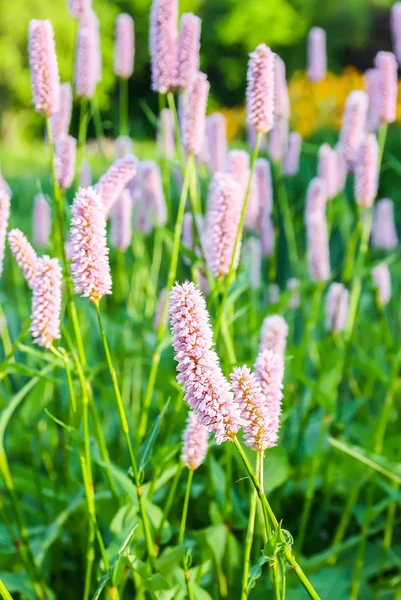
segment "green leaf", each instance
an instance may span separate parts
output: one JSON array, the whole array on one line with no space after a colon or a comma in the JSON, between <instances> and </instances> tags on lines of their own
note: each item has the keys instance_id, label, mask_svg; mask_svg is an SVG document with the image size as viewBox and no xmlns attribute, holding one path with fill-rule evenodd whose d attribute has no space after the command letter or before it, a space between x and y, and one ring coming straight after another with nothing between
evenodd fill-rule
<instances>
[{"instance_id":1,"label":"green leaf","mask_svg":"<svg viewBox=\"0 0 401 600\"><path fill-rule=\"evenodd\" d=\"M282 545L280 541L281 529L281 521L279 525L275 531L271 538L269 538L264 547L262 553L268 560L272 560L277 553L279 552Z\"/></svg>"},{"instance_id":2,"label":"green leaf","mask_svg":"<svg viewBox=\"0 0 401 600\"><path fill-rule=\"evenodd\" d=\"M267 558L262 554L256 563L251 568L249 572L248 578L247 589L247 594L249 594L252 589L255 585L257 581L262 575L262 566L268 562L268 558Z\"/></svg>"},{"instance_id":3,"label":"green leaf","mask_svg":"<svg viewBox=\"0 0 401 600\"><path fill-rule=\"evenodd\" d=\"M185 552L185 546L182 544L175 547L171 547L167 548L157 560L156 565L157 571L165 575L167 575L177 566L182 562Z\"/></svg>"},{"instance_id":4,"label":"green leaf","mask_svg":"<svg viewBox=\"0 0 401 600\"><path fill-rule=\"evenodd\" d=\"M367 450L340 440L330 437L327 439L333 447L352 457L388 478L401 486L401 466L395 464L381 456L373 454Z\"/></svg>"},{"instance_id":5,"label":"green leaf","mask_svg":"<svg viewBox=\"0 0 401 600\"><path fill-rule=\"evenodd\" d=\"M139 452L138 459L138 470L139 472L143 471L152 454L155 443L159 433L160 427L161 422L168 409L171 398L170 396L166 402L162 410L159 414L154 423L149 433L141 447Z\"/></svg>"},{"instance_id":6,"label":"green leaf","mask_svg":"<svg viewBox=\"0 0 401 600\"><path fill-rule=\"evenodd\" d=\"M283 484L290 476L290 467L286 451L282 446L277 446L266 451L263 468L264 470L264 486L266 492L270 492Z\"/></svg>"}]
</instances>

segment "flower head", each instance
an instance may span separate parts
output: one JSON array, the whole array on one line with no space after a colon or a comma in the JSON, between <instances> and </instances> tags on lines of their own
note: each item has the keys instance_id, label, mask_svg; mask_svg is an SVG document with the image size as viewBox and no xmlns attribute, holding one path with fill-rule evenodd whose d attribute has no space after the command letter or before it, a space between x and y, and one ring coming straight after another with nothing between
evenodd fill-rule
<instances>
[{"instance_id":1,"label":"flower head","mask_svg":"<svg viewBox=\"0 0 401 600\"><path fill-rule=\"evenodd\" d=\"M332 199L337 195L338 179L337 167L338 167L336 151L327 144L325 143L320 146L318 154L318 177L325 182L326 191L328 200Z\"/></svg>"},{"instance_id":2,"label":"flower head","mask_svg":"<svg viewBox=\"0 0 401 600\"><path fill-rule=\"evenodd\" d=\"M381 103L380 98L381 78L378 69L368 69L364 75L365 90L368 96L368 107L366 128L368 132L374 132L378 130L381 119Z\"/></svg>"},{"instance_id":3,"label":"flower head","mask_svg":"<svg viewBox=\"0 0 401 600\"><path fill-rule=\"evenodd\" d=\"M3 192L8 195L11 200L12 195L12 191L9 185L2 175L0 170L0 192Z\"/></svg>"},{"instance_id":4,"label":"flower head","mask_svg":"<svg viewBox=\"0 0 401 600\"><path fill-rule=\"evenodd\" d=\"M74 199L71 210L72 216L70 234L72 253L72 261L71 270L73 277L75 292L81 296L88 297L94 302L98 302L106 294L111 294L111 285L112 285L106 240L106 223L103 204L99 195L92 187L85 189L79 189Z\"/></svg>"},{"instance_id":5,"label":"flower head","mask_svg":"<svg viewBox=\"0 0 401 600\"><path fill-rule=\"evenodd\" d=\"M247 122L254 127L257 134L262 134L271 130L273 126L274 98L275 93L274 86L274 75L275 61L273 52L264 44L259 44L251 55L248 63L246 101L247 100Z\"/></svg>"},{"instance_id":6,"label":"flower head","mask_svg":"<svg viewBox=\"0 0 401 600\"><path fill-rule=\"evenodd\" d=\"M275 81L274 85L275 89L275 103L274 112L276 117L287 119L290 117L290 103L286 78L286 69L284 61L277 55L275 55L275 64L274 73Z\"/></svg>"},{"instance_id":7,"label":"flower head","mask_svg":"<svg viewBox=\"0 0 401 600\"><path fill-rule=\"evenodd\" d=\"M328 237L326 217L324 213L317 212L306 219L307 239L307 253L309 274L313 282L322 282L327 281L330 277L330 259Z\"/></svg>"},{"instance_id":8,"label":"flower head","mask_svg":"<svg viewBox=\"0 0 401 600\"><path fill-rule=\"evenodd\" d=\"M241 187L229 174L217 173L212 181L209 192L205 239L205 252L208 265L215 277L222 277L228 274L230 269L243 201L243 191ZM237 246L236 257L236 264L238 264L240 250Z\"/></svg>"},{"instance_id":9,"label":"flower head","mask_svg":"<svg viewBox=\"0 0 401 600\"><path fill-rule=\"evenodd\" d=\"M13 229L8 234L8 240L12 253L23 273L24 277L27 282L29 287L32 289L34 284L34 280L37 257L36 253L24 234L18 229Z\"/></svg>"},{"instance_id":10,"label":"flower head","mask_svg":"<svg viewBox=\"0 0 401 600\"><path fill-rule=\"evenodd\" d=\"M61 295L62 271L58 259L44 256L37 259L33 286L31 324L30 328L34 343L45 348L50 348L54 340L61 338L60 329Z\"/></svg>"},{"instance_id":11,"label":"flower head","mask_svg":"<svg viewBox=\"0 0 401 600\"><path fill-rule=\"evenodd\" d=\"M150 47L152 78L152 89L161 93L165 93L175 87L176 81L177 42L178 34L177 30L178 8L178 4L177 0L153 0L150 16Z\"/></svg>"},{"instance_id":12,"label":"flower head","mask_svg":"<svg viewBox=\"0 0 401 600\"><path fill-rule=\"evenodd\" d=\"M86 17L85 19L80 21L77 38L75 62L75 71L74 78L76 95L80 98L91 99L94 94L99 78L98 52L96 32L93 22L91 18Z\"/></svg>"},{"instance_id":13,"label":"flower head","mask_svg":"<svg viewBox=\"0 0 401 600\"><path fill-rule=\"evenodd\" d=\"M229 384L222 372L217 355L213 348L213 334L210 326L206 303L202 295L192 282L185 282L174 286L170 294L170 320L177 367L177 381L184 386L185 399L193 410L200 423L207 427L208 431L214 433L217 444L234 438L241 426L242 421L238 407L235 403Z\"/></svg>"},{"instance_id":14,"label":"flower head","mask_svg":"<svg viewBox=\"0 0 401 600\"><path fill-rule=\"evenodd\" d=\"M130 194L127 190L123 190L119 198L113 206L111 213L111 225L110 240L111 246L120 251L125 251L130 245L132 237L132 202Z\"/></svg>"},{"instance_id":15,"label":"flower head","mask_svg":"<svg viewBox=\"0 0 401 600\"><path fill-rule=\"evenodd\" d=\"M131 154L128 154L121 158L116 160L108 170L100 178L95 187L96 191L102 199L104 210L106 217L109 215L113 205L119 197L122 191L135 176L137 174L138 166L138 162L135 156Z\"/></svg>"},{"instance_id":16,"label":"flower head","mask_svg":"<svg viewBox=\"0 0 401 600\"><path fill-rule=\"evenodd\" d=\"M49 20L34 20L30 20L29 29L29 44L28 44L33 96L33 101L36 112L42 112L47 118L59 111L60 101L60 85L57 58L55 49L54 34L52 26Z\"/></svg>"},{"instance_id":17,"label":"flower head","mask_svg":"<svg viewBox=\"0 0 401 600\"><path fill-rule=\"evenodd\" d=\"M314 27L309 31L308 42L308 62L307 75L309 80L313 82L318 82L323 80L326 76L327 63L326 42L326 32L322 29L318 27Z\"/></svg>"},{"instance_id":18,"label":"flower head","mask_svg":"<svg viewBox=\"0 0 401 600\"><path fill-rule=\"evenodd\" d=\"M270 133L269 140L269 155L272 161L276 163L282 162L287 147L288 141L288 120L284 118L276 118L272 129Z\"/></svg>"},{"instance_id":19,"label":"flower head","mask_svg":"<svg viewBox=\"0 0 401 600\"><path fill-rule=\"evenodd\" d=\"M131 16L125 13L118 14L116 21L114 59L114 71L116 75L124 79L130 78L133 72L134 66L134 54L135 50L134 41L134 22Z\"/></svg>"},{"instance_id":20,"label":"flower head","mask_svg":"<svg viewBox=\"0 0 401 600\"><path fill-rule=\"evenodd\" d=\"M195 76L199 69L200 36L201 32L201 19L191 13L184 13L181 18L181 28L177 54L177 77L176 86L181 89L185 89L189 86L191 79Z\"/></svg>"},{"instance_id":21,"label":"flower head","mask_svg":"<svg viewBox=\"0 0 401 600\"><path fill-rule=\"evenodd\" d=\"M366 208L372 206L378 190L378 172L379 150L377 139L375 134L366 134L363 138L359 149L355 172L354 188L355 198L357 202L361 207Z\"/></svg>"},{"instance_id":22,"label":"flower head","mask_svg":"<svg viewBox=\"0 0 401 600\"><path fill-rule=\"evenodd\" d=\"M58 112L57 112L51 116L51 124L52 140L54 144L59 136L68 134L71 119L72 109L72 92L70 83L62 83L60 86L60 103Z\"/></svg>"},{"instance_id":23,"label":"flower head","mask_svg":"<svg viewBox=\"0 0 401 600\"><path fill-rule=\"evenodd\" d=\"M0 278L3 271L6 235L7 231L10 212L10 197L5 191L0 189Z\"/></svg>"},{"instance_id":24,"label":"flower head","mask_svg":"<svg viewBox=\"0 0 401 600\"><path fill-rule=\"evenodd\" d=\"M381 263L372 269L372 278L377 291L377 300L380 306L385 306L390 302L391 298L391 277L389 269L387 263Z\"/></svg>"},{"instance_id":25,"label":"flower head","mask_svg":"<svg viewBox=\"0 0 401 600\"><path fill-rule=\"evenodd\" d=\"M326 299L326 329L334 333L338 333L344 331L347 321L349 302L349 292L342 283L333 282L329 287Z\"/></svg>"},{"instance_id":26,"label":"flower head","mask_svg":"<svg viewBox=\"0 0 401 600\"><path fill-rule=\"evenodd\" d=\"M150 160L141 162L140 171L140 181L142 200L145 207L149 214L151 221L160 226L164 226L167 222L167 208L163 188L160 170L156 162Z\"/></svg>"},{"instance_id":27,"label":"flower head","mask_svg":"<svg viewBox=\"0 0 401 600\"><path fill-rule=\"evenodd\" d=\"M208 157L208 161L210 169L213 174L217 172L224 171L227 158L227 122L225 117L222 113L216 112L209 115L206 119L206 136Z\"/></svg>"},{"instance_id":28,"label":"flower head","mask_svg":"<svg viewBox=\"0 0 401 600\"><path fill-rule=\"evenodd\" d=\"M116 138L114 143L115 149L115 153L116 159L124 158L127 154L132 154L132 146L133 146L131 138L129 136L121 135Z\"/></svg>"},{"instance_id":29,"label":"flower head","mask_svg":"<svg viewBox=\"0 0 401 600\"><path fill-rule=\"evenodd\" d=\"M83 17L91 10L92 6L92 0L68 0L68 5L70 12L74 18L79 19Z\"/></svg>"},{"instance_id":30,"label":"flower head","mask_svg":"<svg viewBox=\"0 0 401 600\"><path fill-rule=\"evenodd\" d=\"M391 19L390 21L392 36L394 52L397 58L399 65L401 61L401 2L397 2L392 6L391 13Z\"/></svg>"},{"instance_id":31,"label":"flower head","mask_svg":"<svg viewBox=\"0 0 401 600\"><path fill-rule=\"evenodd\" d=\"M279 420L282 409L282 400L283 396L282 391L283 387L284 367L283 357L272 350L265 349L258 354L255 364L255 376L260 385L265 398L265 403L271 419L271 427L277 438L279 426Z\"/></svg>"},{"instance_id":32,"label":"flower head","mask_svg":"<svg viewBox=\"0 0 401 600\"><path fill-rule=\"evenodd\" d=\"M398 245L399 241L394 219L394 207L393 202L389 199L381 199L376 203L375 207L372 230L372 247L388 250L394 250Z\"/></svg>"},{"instance_id":33,"label":"flower head","mask_svg":"<svg viewBox=\"0 0 401 600\"><path fill-rule=\"evenodd\" d=\"M208 431L205 425L199 422L194 413L190 411L187 421L187 424L183 436L183 444L181 458L182 461L188 469L195 470L200 467L206 457L208 446Z\"/></svg>"},{"instance_id":34,"label":"flower head","mask_svg":"<svg viewBox=\"0 0 401 600\"><path fill-rule=\"evenodd\" d=\"M381 51L375 56L375 66L379 74L379 80L380 84L379 91L379 101L380 117L382 122L389 123L394 122L396 118L397 98L398 91L397 62L393 53Z\"/></svg>"},{"instance_id":35,"label":"flower head","mask_svg":"<svg viewBox=\"0 0 401 600\"><path fill-rule=\"evenodd\" d=\"M261 384L247 366L235 368L230 376L236 400L240 407L242 417L245 423L244 428L244 440L247 446L255 451L262 451L273 446L277 443L278 435L278 429L273 421L266 398L262 390Z\"/></svg>"},{"instance_id":36,"label":"flower head","mask_svg":"<svg viewBox=\"0 0 401 600\"><path fill-rule=\"evenodd\" d=\"M321 177L316 177L310 181L307 189L307 193L305 211L305 221L312 217L316 215L324 214L327 198L327 192L326 183Z\"/></svg>"},{"instance_id":37,"label":"flower head","mask_svg":"<svg viewBox=\"0 0 401 600\"><path fill-rule=\"evenodd\" d=\"M272 350L278 354L284 356L285 352L288 333L288 326L284 318L279 315L270 315L264 319L261 330L260 351L267 349Z\"/></svg>"},{"instance_id":38,"label":"flower head","mask_svg":"<svg viewBox=\"0 0 401 600\"><path fill-rule=\"evenodd\" d=\"M204 139L205 125L205 118L208 95L210 86L205 73L197 73L192 79L188 91L188 96L184 112L182 127L182 139L184 148L187 153L196 156L201 153Z\"/></svg>"},{"instance_id":39,"label":"flower head","mask_svg":"<svg viewBox=\"0 0 401 600\"><path fill-rule=\"evenodd\" d=\"M57 182L58 186L63 189L68 189L72 184L75 174L76 151L77 143L76 139L69 135L62 135L58 137L55 147L55 167Z\"/></svg>"},{"instance_id":40,"label":"flower head","mask_svg":"<svg viewBox=\"0 0 401 600\"><path fill-rule=\"evenodd\" d=\"M34 199L33 214L33 238L34 244L40 248L45 248L48 246L51 230L51 209L48 201L42 193L37 193Z\"/></svg>"},{"instance_id":41,"label":"flower head","mask_svg":"<svg viewBox=\"0 0 401 600\"><path fill-rule=\"evenodd\" d=\"M297 132L291 132L288 136L288 140L286 149L283 161L283 171L285 175L290 176L294 176L298 174L299 170L300 158L302 143L302 136Z\"/></svg>"},{"instance_id":42,"label":"flower head","mask_svg":"<svg viewBox=\"0 0 401 600\"><path fill-rule=\"evenodd\" d=\"M364 133L366 123L368 104L368 97L366 93L362 91L357 90L351 92L347 98L341 126L340 139L343 155L349 169L353 169L358 153L360 143Z\"/></svg>"},{"instance_id":43,"label":"flower head","mask_svg":"<svg viewBox=\"0 0 401 600\"><path fill-rule=\"evenodd\" d=\"M158 153L160 157L169 160L174 158L175 149L174 132L174 120L172 112L167 108L163 108L160 114L159 119L157 138L157 143Z\"/></svg>"},{"instance_id":44,"label":"flower head","mask_svg":"<svg viewBox=\"0 0 401 600\"><path fill-rule=\"evenodd\" d=\"M292 277L287 282L287 291L291 291L291 295L290 300L287 307L291 310L296 310L300 305L300 282L298 278Z\"/></svg>"}]
</instances>

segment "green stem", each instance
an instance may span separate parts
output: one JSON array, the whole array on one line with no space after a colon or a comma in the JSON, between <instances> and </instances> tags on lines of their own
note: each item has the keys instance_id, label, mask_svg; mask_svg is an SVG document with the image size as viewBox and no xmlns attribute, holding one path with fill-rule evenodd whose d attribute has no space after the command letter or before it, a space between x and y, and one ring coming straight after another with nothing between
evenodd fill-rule
<instances>
[{"instance_id":1,"label":"green stem","mask_svg":"<svg viewBox=\"0 0 401 600\"><path fill-rule=\"evenodd\" d=\"M119 84L120 90L120 106L119 110L120 114L120 135L129 136L129 122L128 113L129 107L128 80L125 78L120 78Z\"/></svg>"},{"instance_id":2,"label":"green stem","mask_svg":"<svg viewBox=\"0 0 401 600\"><path fill-rule=\"evenodd\" d=\"M246 534L244 554L244 568L242 581L241 600L246 600L248 597L247 586L248 588L248 581L250 566L250 556L253 543L254 530L256 510L257 492L254 487L252 490L251 496L249 513L247 529Z\"/></svg>"},{"instance_id":3,"label":"green stem","mask_svg":"<svg viewBox=\"0 0 401 600\"><path fill-rule=\"evenodd\" d=\"M186 525L188 511L191 488L194 472L193 468L188 470L188 475L185 494L181 520L178 542L179 545L183 544L184 540Z\"/></svg>"},{"instance_id":4,"label":"green stem","mask_svg":"<svg viewBox=\"0 0 401 600\"><path fill-rule=\"evenodd\" d=\"M169 298L169 293L176 277L182 231L182 225L191 174L194 162L194 157L189 155L185 171L183 186L179 204L174 233L174 238L167 283L167 292L163 306L159 325L157 335L156 349L152 357L152 361L148 384L143 402L138 434L139 440L143 439L146 433L149 414L150 405L159 365L161 352L160 345L163 339L166 328L166 320Z\"/></svg>"},{"instance_id":5,"label":"green stem","mask_svg":"<svg viewBox=\"0 0 401 600\"><path fill-rule=\"evenodd\" d=\"M5 600L13 600L12 596L11 596L1 579L0 580L0 594L2 599Z\"/></svg>"},{"instance_id":6,"label":"green stem","mask_svg":"<svg viewBox=\"0 0 401 600\"><path fill-rule=\"evenodd\" d=\"M262 505L266 510L272 528L277 529L279 524L258 480L254 473L252 468L239 442L235 436L232 441L237 449L249 475L253 485L257 492ZM281 541L283 542L284 546L283 552L287 562L291 565L304 588L313 600L321 600L319 596L300 566L297 562L295 557L287 544L283 534L281 532Z\"/></svg>"},{"instance_id":7,"label":"green stem","mask_svg":"<svg viewBox=\"0 0 401 600\"><path fill-rule=\"evenodd\" d=\"M256 140L254 152L251 160L250 171L242 209L235 240L233 250L229 272L226 278L225 285L215 325L215 343L217 343L222 326L225 308L230 288L235 278L236 270L236 266L237 250L241 242L246 210L247 206L257 157L258 157L262 134L258 134Z\"/></svg>"},{"instance_id":8,"label":"green stem","mask_svg":"<svg viewBox=\"0 0 401 600\"><path fill-rule=\"evenodd\" d=\"M130 436L128 422L118 383L118 382L109 347L105 333L102 321L99 303L94 302L97 314L98 322L107 363L112 382L120 420L130 457L134 480L137 494L139 509L143 527L146 546L150 562L153 569L155 566L155 559L153 543L148 519L145 510L141 487L139 474Z\"/></svg>"},{"instance_id":9,"label":"green stem","mask_svg":"<svg viewBox=\"0 0 401 600\"><path fill-rule=\"evenodd\" d=\"M179 158L183 170L185 165L185 160L181 143L178 115L174 98L173 92L167 92L167 99L168 105L173 116L174 129L174 133L176 148L176 153Z\"/></svg>"},{"instance_id":10,"label":"green stem","mask_svg":"<svg viewBox=\"0 0 401 600\"><path fill-rule=\"evenodd\" d=\"M178 467L175 475L171 485L169 491L164 507L162 516L156 535L156 540L160 543L160 539L163 530L163 526L167 519L171 509L174 500L178 485L179 480L184 467L184 466L181 462Z\"/></svg>"},{"instance_id":11,"label":"green stem","mask_svg":"<svg viewBox=\"0 0 401 600\"><path fill-rule=\"evenodd\" d=\"M296 277L299 273L299 259L294 225L294 221L288 199L288 197L284 179L280 163L273 163L273 167L276 181L277 197L278 205L282 214L284 229L292 275Z\"/></svg>"}]
</instances>

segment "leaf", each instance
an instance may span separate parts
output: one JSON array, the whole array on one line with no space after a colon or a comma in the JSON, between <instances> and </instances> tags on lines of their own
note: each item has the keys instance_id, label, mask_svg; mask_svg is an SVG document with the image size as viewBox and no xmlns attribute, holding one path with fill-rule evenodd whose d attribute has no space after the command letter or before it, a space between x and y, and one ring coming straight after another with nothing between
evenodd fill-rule
<instances>
[{"instance_id":1,"label":"leaf","mask_svg":"<svg viewBox=\"0 0 401 600\"><path fill-rule=\"evenodd\" d=\"M289 478L290 472L290 467L286 451L282 446L276 446L276 447L269 449L266 453L263 466L264 474L264 486L266 492L270 492L280 486Z\"/></svg>"},{"instance_id":2,"label":"leaf","mask_svg":"<svg viewBox=\"0 0 401 600\"><path fill-rule=\"evenodd\" d=\"M50 413L50 412L46 407L45 411L46 415L58 425L68 431L74 434L77 430L73 427L65 423Z\"/></svg>"},{"instance_id":3,"label":"leaf","mask_svg":"<svg viewBox=\"0 0 401 600\"><path fill-rule=\"evenodd\" d=\"M280 542L281 528L281 521L279 525L276 529L274 533L271 538L269 538L264 547L262 553L268 560L272 560L279 551L283 544Z\"/></svg>"},{"instance_id":4,"label":"leaf","mask_svg":"<svg viewBox=\"0 0 401 600\"><path fill-rule=\"evenodd\" d=\"M161 422L168 409L170 403L171 397L169 397L166 402L162 410L159 414L154 423L149 433L141 447L139 451L138 460L138 470L139 472L143 471L152 454L154 445L158 436Z\"/></svg>"},{"instance_id":5,"label":"leaf","mask_svg":"<svg viewBox=\"0 0 401 600\"><path fill-rule=\"evenodd\" d=\"M24 570L20 572L13 573L7 572L0 572L0 578L4 585L10 593L16 593L21 595L21 597L27 600L36 600L37 597L33 589L28 575Z\"/></svg>"},{"instance_id":6,"label":"leaf","mask_svg":"<svg viewBox=\"0 0 401 600\"><path fill-rule=\"evenodd\" d=\"M163 574L168 575L183 559L185 552L185 546L182 544L175 547L171 547L167 548L157 560L156 563L157 571Z\"/></svg>"},{"instance_id":7,"label":"leaf","mask_svg":"<svg viewBox=\"0 0 401 600\"><path fill-rule=\"evenodd\" d=\"M249 572L248 578L247 589L247 594L249 594L252 589L255 585L257 581L262 575L262 566L268 562L268 559L262 554L256 563L251 568Z\"/></svg>"},{"instance_id":8,"label":"leaf","mask_svg":"<svg viewBox=\"0 0 401 600\"><path fill-rule=\"evenodd\" d=\"M352 457L383 475L396 483L401 485L401 466L395 464L381 456L373 454L367 450L340 440L330 437L328 439L330 445Z\"/></svg>"}]
</instances>

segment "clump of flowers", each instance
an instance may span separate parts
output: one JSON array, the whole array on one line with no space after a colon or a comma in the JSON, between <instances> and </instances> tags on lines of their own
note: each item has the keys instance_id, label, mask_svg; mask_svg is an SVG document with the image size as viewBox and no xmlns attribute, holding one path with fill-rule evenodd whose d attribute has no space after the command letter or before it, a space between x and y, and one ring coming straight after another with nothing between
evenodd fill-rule
<instances>
[{"instance_id":1,"label":"clump of flowers","mask_svg":"<svg viewBox=\"0 0 401 600\"><path fill-rule=\"evenodd\" d=\"M18 229L13 229L8 234L8 240L12 253L23 273L25 279L31 289L33 288L37 256L35 251L23 233Z\"/></svg>"},{"instance_id":2,"label":"clump of flowers","mask_svg":"<svg viewBox=\"0 0 401 600\"><path fill-rule=\"evenodd\" d=\"M54 340L61 338L60 329L60 323L61 301L62 295L61 291L62 273L58 259L44 256L37 259L34 279L32 291L32 304L31 325L30 329L33 337L33 342L44 348L50 348Z\"/></svg>"},{"instance_id":3,"label":"clump of flowers","mask_svg":"<svg viewBox=\"0 0 401 600\"><path fill-rule=\"evenodd\" d=\"M183 444L181 456L182 461L188 469L195 470L199 468L204 461L207 453L208 445L208 431L206 426L199 422L195 414L191 411L188 417L186 427L183 436Z\"/></svg>"}]
</instances>

